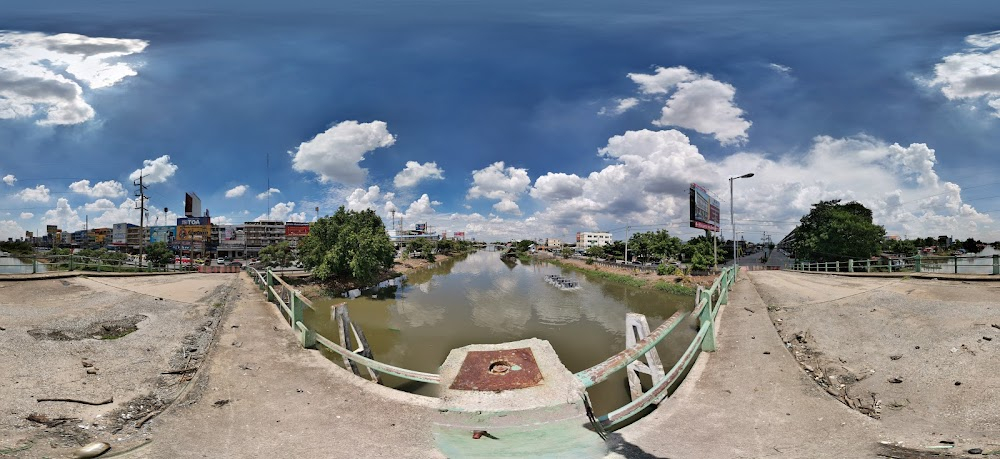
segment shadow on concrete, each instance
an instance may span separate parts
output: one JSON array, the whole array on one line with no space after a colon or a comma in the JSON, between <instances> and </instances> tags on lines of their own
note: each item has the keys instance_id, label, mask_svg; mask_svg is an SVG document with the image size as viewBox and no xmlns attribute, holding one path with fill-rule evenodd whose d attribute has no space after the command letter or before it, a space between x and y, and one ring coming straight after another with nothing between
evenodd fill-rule
<instances>
[{"instance_id":1,"label":"shadow on concrete","mask_svg":"<svg viewBox=\"0 0 1000 459\"><path fill-rule=\"evenodd\" d=\"M624 439L619 433L609 433L607 441L609 452L619 454L629 459L668 459L668 458L651 454L645 451L641 448L624 440Z\"/></svg>"}]
</instances>

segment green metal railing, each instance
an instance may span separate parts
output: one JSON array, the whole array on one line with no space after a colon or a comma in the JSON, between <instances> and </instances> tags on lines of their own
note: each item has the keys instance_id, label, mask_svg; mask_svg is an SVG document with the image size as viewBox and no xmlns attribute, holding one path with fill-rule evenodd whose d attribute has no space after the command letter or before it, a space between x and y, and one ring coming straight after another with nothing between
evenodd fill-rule
<instances>
[{"instance_id":1,"label":"green metal railing","mask_svg":"<svg viewBox=\"0 0 1000 459\"><path fill-rule=\"evenodd\" d=\"M288 323L299 337L300 344L307 348L313 348L318 344L343 357L373 370L408 380L432 384L440 384L440 375L416 371L398 367L368 358L358 352L347 348L309 329L304 323L303 316L305 307L313 308L312 302L269 269L263 273L252 267L248 267L247 271L260 289L265 291L268 301L276 303Z\"/></svg>"},{"instance_id":2,"label":"green metal railing","mask_svg":"<svg viewBox=\"0 0 1000 459\"><path fill-rule=\"evenodd\" d=\"M608 379L615 373L651 350L682 322L683 317L697 316L699 321L699 331L675 365L647 391L631 402L599 418L602 427L611 428L641 412L651 405L661 403L668 395L668 390L688 370L699 350L709 352L716 351L715 330L715 320L721 306L728 303L729 290L735 282L739 266L726 267L708 290L699 288L694 309L689 316L679 311L634 346L623 351L588 369L574 375L588 388ZM268 301L276 304L289 324L299 337L303 347L313 347L318 344L350 360L374 370L409 380L440 385L440 375L400 368L365 357L310 330L303 322L303 307L313 307L311 302L269 269L263 272L248 266L247 271L261 290L265 291Z\"/></svg>"},{"instance_id":3,"label":"green metal railing","mask_svg":"<svg viewBox=\"0 0 1000 459\"><path fill-rule=\"evenodd\" d=\"M889 259L833 261L829 262L796 262L791 266L791 270L810 272L914 272L919 273L923 272L965 274L981 274L1000 275L1000 255L984 256L922 256L918 255L913 257L905 257Z\"/></svg>"},{"instance_id":4,"label":"green metal railing","mask_svg":"<svg viewBox=\"0 0 1000 459\"><path fill-rule=\"evenodd\" d=\"M27 256L11 256L0 262L0 272L7 274L34 274L46 272L75 271L118 272L161 272L182 270L176 267L161 267L151 266L147 264L141 265L125 260L112 260L76 255L58 255L35 254ZM17 259L19 263L9 263L9 259Z\"/></svg>"},{"instance_id":5,"label":"green metal railing","mask_svg":"<svg viewBox=\"0 0 1000 459\"><path fill-rule=\"evenodd\" d=\"M712 352L716 351L715 332L715 319L721 306L728 303L728 294L736 278L738 265L724 269L708 291L699 289L695 307L691 314L699 319L699 331L681 357L668 372L638 398L598 419L604 428L612 428L642 411L651 405L661 403L668 395L667 391L687 370L693 362L698 350ZM677 312L634 346L621 352L586 370L576 373L576 377L588 388L608 379L613 374L644 355L664 339L681 321L683 317L682 312Z\"/></svg>"}]
</instances>

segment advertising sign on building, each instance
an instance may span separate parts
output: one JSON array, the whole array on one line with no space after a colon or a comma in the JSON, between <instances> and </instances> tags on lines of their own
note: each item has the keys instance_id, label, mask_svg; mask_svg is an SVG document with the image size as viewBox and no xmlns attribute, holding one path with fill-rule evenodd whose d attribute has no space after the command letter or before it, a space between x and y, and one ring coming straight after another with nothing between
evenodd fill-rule
<instances>
[{"instance_id":1,"label":"advertising sign on building","mask_svg":"<svg viewBox=\"0 0 1000 459\"><path fill-rule=\"evenodd\" d=\"M720 205L719 201L711 197L706 189L696 184L692 183L690 189L690 226L696 228L712 231L719 231L720 227Z\"/></svg>"},{"instance_id":2,"label":"advertising sign on building","mask_svg":"<svg viewBox=\"0 0 1000 459\"><path fill-rule=\"evenodd\" d=\"M420 232L426 232L426 227L427 227L426 223L417 223L415 226L415 231Z\"/></svg>"},{"instance_id":3,"label":"advertising sign on building","mask_svg":"<svg viewBox=\"0 0 1000 459\"><path fill-rule=\"evenodd\" d=\"M210 217L183 217L177 219L177 226L211 226Z\"/></svg>"},{"instance_id":4,"label":"advertising sign on building","mask_svg":"<svg viewBox=\"0 0 1000 459\"><path fill-rule=\"evenodd\" d=\"M193 193L185 193L185 216L190 217L197 217L201 215L201 203L200 199L197 194Z\"/></svg>"},{"instance_id":5,"label":"advertising sign on building","mask_svg":"<svg viewBox=\"0 0 1000 459\"><path fill-rule=\"evenodd\" d=\"M465 236L465 232L459 232L457 231L453 233L454 237L454 238L458 239L459 238L464 238Z\"/></svg>"},{"instance_id":6,"label":"advertising sign on building","mask_svg":"<svg viewBox=\"0 0 1000 459\"><path fill-rule=\"evenodd\" d=\"M300 237L308 235L310 227L308 223L296 223L288 222L285 226L285 235L287 236Z\"/></svg>"}]
</instances>

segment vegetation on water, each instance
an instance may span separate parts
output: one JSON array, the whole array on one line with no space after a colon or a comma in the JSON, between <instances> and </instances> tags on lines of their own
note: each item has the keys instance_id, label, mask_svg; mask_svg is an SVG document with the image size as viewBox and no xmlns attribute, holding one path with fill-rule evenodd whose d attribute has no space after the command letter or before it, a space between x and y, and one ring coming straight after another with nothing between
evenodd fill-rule
<instances>
[{"instance_id":1,"label":"vegetation on water","mask_svg":"<svg viewBox=\"0 0 1000 459\"><path fill-rule=\"evenodd\" d=\"M390 240L380 217L371 209L360 211L346 210L342 205L334 215L318 219L311 227L309 234L300 241L298 249L302 263L317 279L326 280L336 277L350 277L362 282L369 282L385 271L392 267L395 250Z\"/></svg>"}]
</instances>

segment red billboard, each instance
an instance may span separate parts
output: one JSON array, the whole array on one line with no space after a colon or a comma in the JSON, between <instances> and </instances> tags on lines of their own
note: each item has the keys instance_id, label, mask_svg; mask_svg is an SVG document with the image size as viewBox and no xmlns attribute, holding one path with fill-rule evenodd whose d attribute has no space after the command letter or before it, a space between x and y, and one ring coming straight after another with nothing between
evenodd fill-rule
<instances>
[{"instance_id":1,"label":"red billboard","mask_svg":"<svg viewBox=\"0 0 1000 459\"><path fill-rule=\"evenodd\" d=\"M298 224L286 223L285 230L285 236L301 237L308 235L310 227L307 223Z\"/></svg>"}]
</instances>

